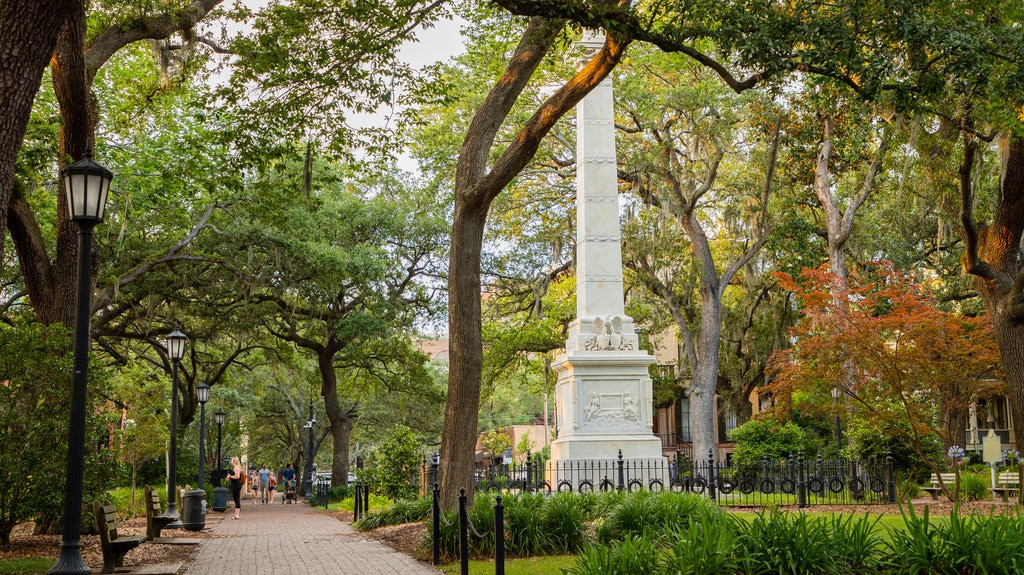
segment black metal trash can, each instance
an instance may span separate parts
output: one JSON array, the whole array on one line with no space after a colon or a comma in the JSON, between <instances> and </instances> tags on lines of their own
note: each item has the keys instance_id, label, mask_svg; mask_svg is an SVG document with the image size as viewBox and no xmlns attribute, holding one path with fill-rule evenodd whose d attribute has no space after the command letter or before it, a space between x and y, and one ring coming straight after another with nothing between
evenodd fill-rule
<instances>
[{"instance_id":1,"label":"black metal trash can","mask_svg":"<svg viewBox=\"0 0 1024 575\"><path fill-rule=\"evenodd\" d=\"M229 490L224 487L216 487L213 491L213 511L222 512L226 510Z\"/></svg>"},{"instance_id":2,"label":"black metal trash can","mask_svg":"<svg viewBox=\"0 0 1024 575\"><path fill-rule=\"evenodd\" d=\"M183 528L193 531L201 531L205 525L206 499L206 491L198 489L194 489L184 493L182 498L183 504L181 511L181 521Z\"/></svg>"}]
</instances>

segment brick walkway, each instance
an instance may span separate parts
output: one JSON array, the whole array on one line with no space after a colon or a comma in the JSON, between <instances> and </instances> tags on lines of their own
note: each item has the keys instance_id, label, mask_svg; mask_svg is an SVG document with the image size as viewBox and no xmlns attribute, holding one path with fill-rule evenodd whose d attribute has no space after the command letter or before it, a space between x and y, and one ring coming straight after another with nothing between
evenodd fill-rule
<instances>
[{"instance_id":1,"label":"brick walkway","mask_svg":"<svg viewBox=\"0 0 1024 575\"><path fill-rule=\"evenodd\" d=\"M232 520L233 509L231 504L223 514L210 511L207 516L206 528L212 528L211 537L204 539L183 572L188 575L411 575L441 573L428 564L420 562L377 541L366 538L348 524L304 504L253 504L246 499L242 506L240 520Z\"/></svg>"}]
</instances>

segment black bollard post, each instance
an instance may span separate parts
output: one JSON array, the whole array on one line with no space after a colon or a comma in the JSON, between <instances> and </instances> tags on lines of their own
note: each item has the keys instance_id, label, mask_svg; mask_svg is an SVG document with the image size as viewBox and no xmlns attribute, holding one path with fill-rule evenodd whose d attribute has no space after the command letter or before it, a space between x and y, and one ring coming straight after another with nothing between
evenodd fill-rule
<instances>
[{"instance_id":1,"label":"black bollard post","mask_svg":"<svg viewBox=\"0 0 1024 575\"><path fill-rule=\"evenodd\" d=\"M359 482L355 482L354 509L354 521L358 521L361 515L360 511L362 499L361 496L361 490L362 486Z\"/></svg>"},{"instance_id":2,"label":"black bollard post","mask_svg":"<svg viewBox=\"0 0 1024 575\"><path fill-rule=\"evenodd\" d=\"M432 509L433 513L432 522L433 535L432 548L432 565L440 565L440 517L439 494L439 484L435 482L433 488L433 498Z\"/></svg>"},{"instance_id":3,"label":"black bollard post","mask_svg":"<svg viewBox=\"0 0 1024 575\"><path fill-rule=\"evenodd\" d=\"M495 575L505 575L504 533L504 526L502 497L499 494L496 498L496 504L494 508L494 517L495 525L494 529L495 543Z\"/></svg>"},{"instance_id":4,"label":"black bollard post","mask_svg":"<svg viewBox=\"0 0 1024 575\"><path fill-rule=\"evenodd\" d=\"M460 556L460 575L469 575L469 559L468 526L467 499L465 492L465 488L460 488L459 505L459 534Z\"/></svg>"},{"instance_id":5,"label":"black bollard post","mask_svg":"<svg viewBox=\"0 0 1024 575\"><path fill-rule=\"evenodd\" d=\"M364 484L362 492L364 501L363 502L362 508L363 516L369 512L369 495L370 493L369 484Z\"/></svg>"}]
</instances>

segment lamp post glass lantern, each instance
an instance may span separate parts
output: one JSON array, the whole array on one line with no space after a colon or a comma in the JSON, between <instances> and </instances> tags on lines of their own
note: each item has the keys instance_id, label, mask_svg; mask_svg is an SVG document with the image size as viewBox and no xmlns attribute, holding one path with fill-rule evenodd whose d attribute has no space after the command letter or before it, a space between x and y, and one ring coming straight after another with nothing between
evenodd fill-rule
<instances>
[{"instance_id":1,"label":"lamp post glass lantern","mask_svg":"<svg viewBox=\"0 0 1024 575\"><path fill-rule=\"evenodd\" d=\"M64 184L70 218L79 226L78 275L73 351L73 372L71 390L71 401L61 550L57 561L49 572L59 574L87 574L92 572L82 559L80 537L81 529L84 467L88 349L89 345L89 314L91 306L91 251L94 226L103 219L107 195L113 173L92 161L91 151L86 151L85 158L67 167L60 176Z\"/></svg>"},{"instance_id":2,"label":"lamp post glass lantern","mask_svg":"<svg viewBox=\"0 0 1024 575\"><path fill-rule=\"evenodd\" d=\"M178 373L180 361L183 357L187 336L177 329L166 336L166 342L167 352L172 364L171 408L170 417L170 430L168 460L167 489L167 508L164 515L176 519L166 527L173 529L181 528L180 517L176 507L176 475L178 416L179 412L178 401L178 392L179 378Z\"/></svg>"},{"instance_id":3,"label":"lamp post glass lantern","mask_svg":"<svg viewBox=\"0 0 1024 575\"><path fill-rule=\"evenodd\" d=\"M199 452L199 460L198 464L199 468L198 489L204 490L204 479L205 471L204 467L205 453L205 447L204 443L205 435L205 403L209 400L210 386L204 382L197 386L197 399L201 406L200 421Z\"/></svg>"}]
</instances>

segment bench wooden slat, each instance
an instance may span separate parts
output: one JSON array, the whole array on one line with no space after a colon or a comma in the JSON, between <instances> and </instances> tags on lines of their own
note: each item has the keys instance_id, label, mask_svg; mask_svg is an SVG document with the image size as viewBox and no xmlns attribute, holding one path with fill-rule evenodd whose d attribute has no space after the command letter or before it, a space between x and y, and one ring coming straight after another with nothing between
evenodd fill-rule
<instances>
[{"instance_id":1,"label":"bench wooden slat","mask_svg":"<svg viewBox=\"0 0 1024 575\"><path fill-rule=\"evenodd\" d=\"M94 514L100 536L104 565L101 573L114 573L115 568L123 565L123 558L126 553L146 540L147 535L118 537L117 529L120 524L120 519L115 506L95 501L94 506Z\"/></svg>"}]
</instances>

